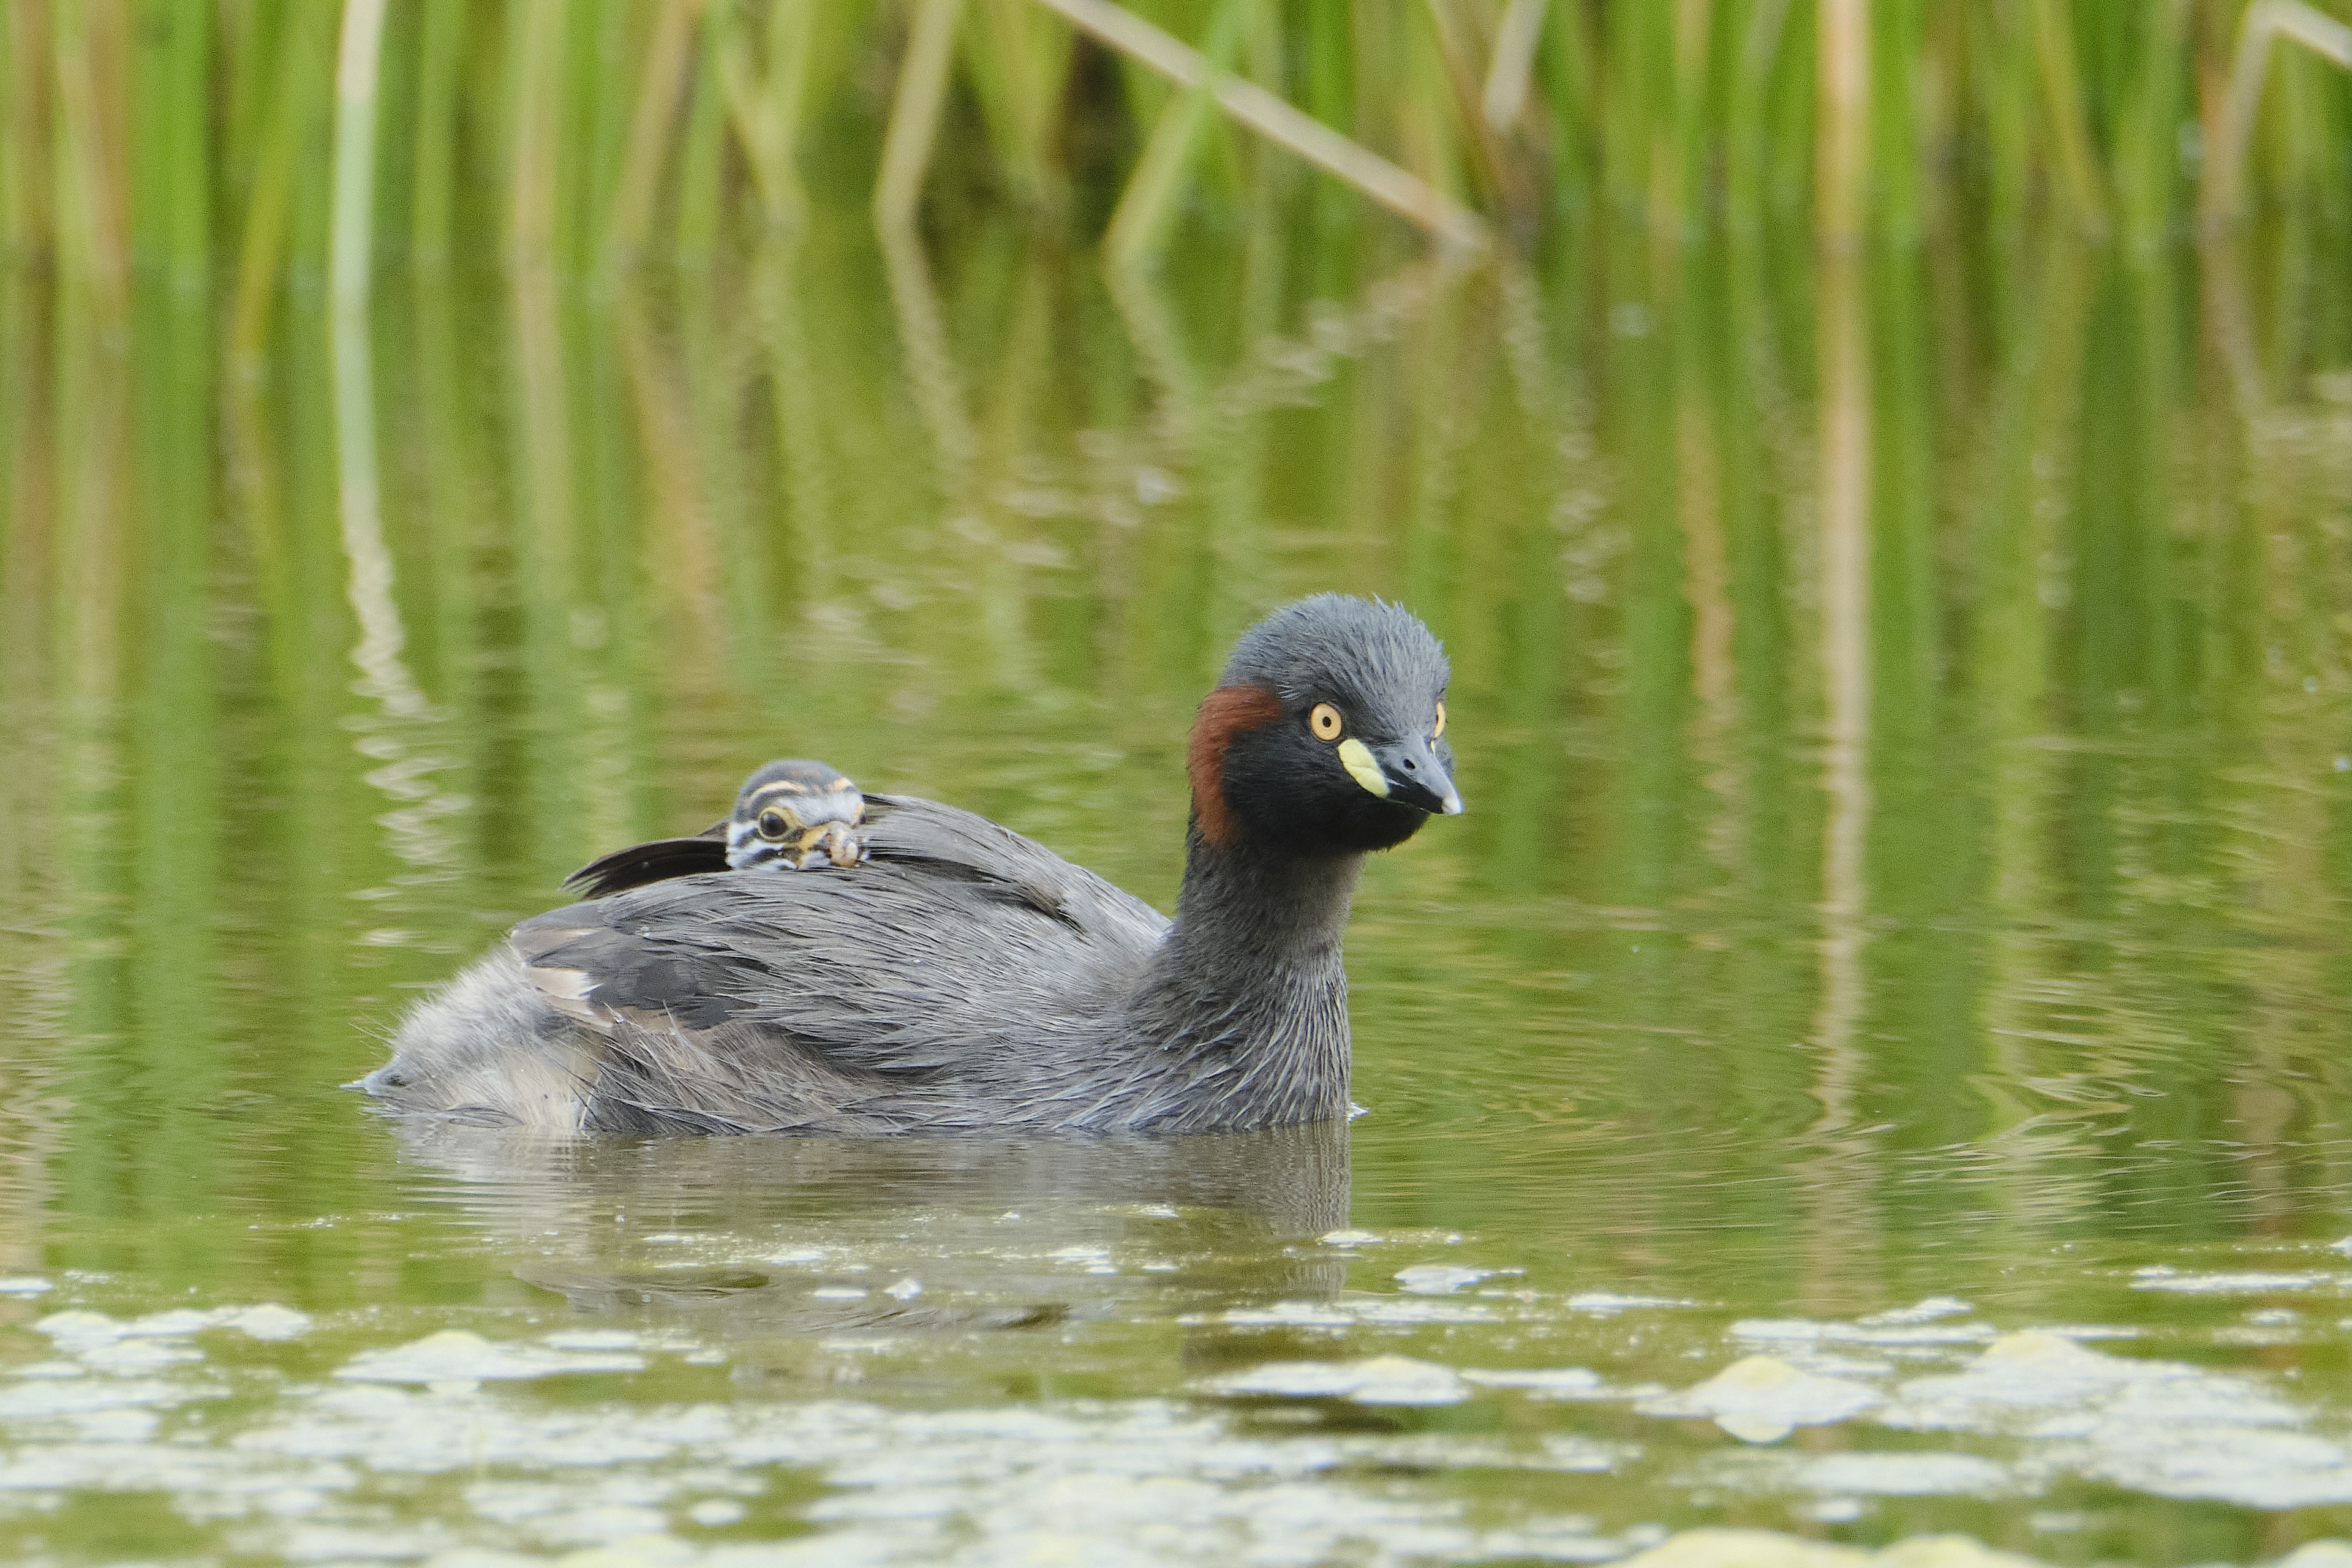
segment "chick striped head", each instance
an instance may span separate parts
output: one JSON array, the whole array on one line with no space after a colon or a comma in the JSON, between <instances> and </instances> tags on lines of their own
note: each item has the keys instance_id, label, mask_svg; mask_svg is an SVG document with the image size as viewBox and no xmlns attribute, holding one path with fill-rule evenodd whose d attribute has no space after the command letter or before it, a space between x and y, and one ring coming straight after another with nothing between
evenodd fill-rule
<instances>
[{"instance_id":1,"label":"chick striped head","mask_svg":"<svg viewBox=\"0 0 2352 1568\"><path fill-rule=\"evenodd\" d=\"M728 866L738 870L774 865L799 871L827 864L841 868L854 867L866 858L867 847L860 829L865 820L864 796L855 783L824 762L799 759L771 762L754 772L745 784L725 826Z\"/></svg>"}]
</instances>

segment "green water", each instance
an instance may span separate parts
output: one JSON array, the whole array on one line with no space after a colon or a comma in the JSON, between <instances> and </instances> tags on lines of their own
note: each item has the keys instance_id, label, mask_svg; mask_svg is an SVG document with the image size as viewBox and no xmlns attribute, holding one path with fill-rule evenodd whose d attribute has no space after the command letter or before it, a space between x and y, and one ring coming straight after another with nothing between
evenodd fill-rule
<instances>
[{"instance_id":1,"label":"green water","mask_svg":"<svg viewBox=\"0 0 2352 1568\"><path fill-rule=\"evenodd\" d=\"M1914 253L1848 268L1634 240L1446 274L1394 247L1269 226L1114 293L1091 259L1007 225L889 257L846 219L740 261L613 289L545 274L379 275L371 331L335 333L316 279L295 279L257 351L228 346L228 302L141 276L120 297L19 271L0 279L0 1555L14 1561L510 1561L609 1546L615 1562L1428 1563L1606 1560L1710 1523L1873 1545L1948 1530L2054 1563L2261 1562L2352 1528L2352 321L2326 257L2295 236L2203 259L2029 247L1978 263ZM613 846L709 822L751 764L793 752L986 813L1168 907L1181 866L1182 731L1234 634L1268 605L1329 587L1402 598L1446 639L1465 815L1371 866L1349 942L1360 1118L1347 1129L1165 1143L532 1142L393 1125L335 1087L374 1066L399 1010Z\"/></svg>"}]
</instances>

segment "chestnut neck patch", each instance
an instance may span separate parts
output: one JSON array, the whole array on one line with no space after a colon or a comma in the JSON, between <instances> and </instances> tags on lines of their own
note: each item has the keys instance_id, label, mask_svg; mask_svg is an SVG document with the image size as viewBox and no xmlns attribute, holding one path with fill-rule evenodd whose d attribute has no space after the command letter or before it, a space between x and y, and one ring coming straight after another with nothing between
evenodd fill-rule
<instances>
[{"instance_id":1,"label":"chestnut neck patch","mask_svg":"<svg viewBox=\"0 0 2352 1568\"><path fill-rule=\"evenodd\" d=\"M1204 837L1213 845L1231 847L1238 831L1223 792L1223 770L1225 754L1234 735L1274 721L1283 712L1280 700L1272 692L1255 686L1232 686L1213 689L1202 703L1188 742L1187 765L1194 814Z\"/></svg>"}]
</instances>

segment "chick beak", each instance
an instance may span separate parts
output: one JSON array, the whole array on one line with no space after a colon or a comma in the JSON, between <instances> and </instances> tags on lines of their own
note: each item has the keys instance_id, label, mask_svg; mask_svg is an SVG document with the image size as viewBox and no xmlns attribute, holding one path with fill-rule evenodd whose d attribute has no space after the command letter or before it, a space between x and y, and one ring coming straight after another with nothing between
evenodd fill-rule
<instances>
[{"instance_id":1,"label":"chick beak","mask_svg":"<svg viewBox=\"0 0 2352 1568\"><path fill-rule=\"evenodd\" d=\"M1419 736L1375 750L1374 755L1389 788L1386 798L1435 814L1453 816L1464 812L1464 804L1447 772L1426 739Z\"/></svg>"},{"instance_id":2,"label":"chick beak","mask_svg":"<svg viewBox=\"0 0 2352 1568\"><path fill-rule=\"evenodd\" d=\"M868 850L852 826L838 819L819 824L804 830L791 842L797 855L796 868L807 869L827 862L837 868L847 868L863 862Z\"/></svg>"},{"instance_id":3,"label":"chick beak","mask_svg":"<svg viewBox=\"0 0 2352 1568\"><path fill-rule=\"evenodd\" d=\"M831 863L838 868L848 868L862 863L869 853L867 846L851 829L841 826L838 831L829 836L827 852Z\"/></svg>"}]
</instances>

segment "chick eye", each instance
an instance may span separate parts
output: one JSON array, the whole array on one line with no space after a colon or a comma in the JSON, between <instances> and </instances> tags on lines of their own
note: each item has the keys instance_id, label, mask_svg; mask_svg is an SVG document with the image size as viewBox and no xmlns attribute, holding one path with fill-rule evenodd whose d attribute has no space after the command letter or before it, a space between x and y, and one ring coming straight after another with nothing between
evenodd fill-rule
<instances>
[{"instance_id":1,"label":"chick eye","mask_svg":"<svg viewBox=\"0 0 2352 1568\"><path fill-rule=\"evenodd\" d=\"M1310 727L1318 737L1328 742L1337 740L1344 728L1341 716L1336 708L1328 703L1318 703L1310 712Z\"/></svg>"},{"instance_id":2,"label":"chick eye","mask_svg":"<svg viewBox=\"0 0 2352 1568\"><path fill-rule=\"evenodd\" d=\"M1446 724L1446 711L1444 701L1436 703L1434 725L1432 733L1433 740L1443 736Z\"/></svg>"},{"instance_id":3,"label":"chick eye","mask_svg":"<svg viewBox=\"0 0 2352 1568\"><path fill-rule=\"evenodd\" d=\"M791 819L782 811L772 808L761 813L756 822L757 831L761 837L772 841L782 840L791 832L793 826Z\"/></svg>"}]
</instances>

